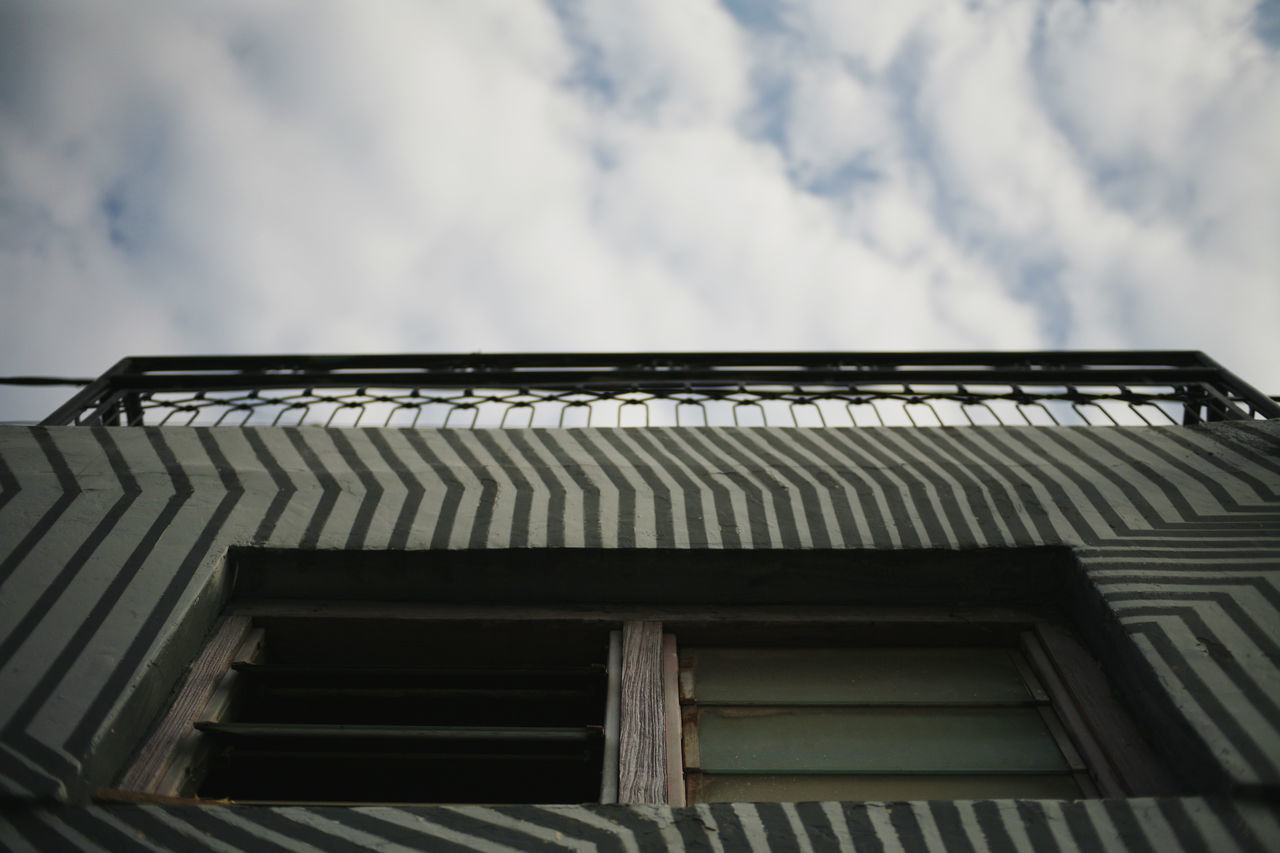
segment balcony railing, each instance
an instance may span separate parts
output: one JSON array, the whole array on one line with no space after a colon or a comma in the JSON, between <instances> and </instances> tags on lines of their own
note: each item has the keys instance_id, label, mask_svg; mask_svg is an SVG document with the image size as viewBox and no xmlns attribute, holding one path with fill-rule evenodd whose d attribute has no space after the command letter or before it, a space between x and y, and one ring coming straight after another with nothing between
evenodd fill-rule
<instances>
[{"instance_id":1,"label":"balcony railing","mask_svg":"<svg viewBox=\"0 0 1280 853\"><path fill-rule=\"evenodd\" d=\"M1240 380L1201 352L717 353L144 357L123 359L44 420L43 425L498 427L647 426L738 426L1117 425L1195 424L1207 421L1280 417L1280 404Z\"/></svg>"}]
</instances>

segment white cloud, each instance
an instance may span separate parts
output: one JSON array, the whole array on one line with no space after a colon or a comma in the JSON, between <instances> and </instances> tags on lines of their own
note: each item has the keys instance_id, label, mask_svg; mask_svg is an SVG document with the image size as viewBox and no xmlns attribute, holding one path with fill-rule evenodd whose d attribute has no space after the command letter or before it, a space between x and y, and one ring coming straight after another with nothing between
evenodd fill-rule
<instances>
[{"instance_id":1,"label":"white cloud","mask_svg":"<svg viewBox=\"0 0 1280 853\"><path fill-rule=\"evenodd\" d=\"M606 91L612 108L633 117L677 125L707 122L730 122L747 105L750 94L747 76L749 61L742 34L728 13L713 0L688 0L678 3L633 4L627 7L595 3L576 4L568 16L572 30L585 45L584 57L597 85Z\"/></svg>"},{"instance_id":2,"label":"white cloud","mask_svg":"<svg viewBox=\"0 0 1280 853\"><path fill-rule=\"evenodd\" d=\"M4 372L94 373L124 354L141 352L1024 347L1067 345L1203 348L1260 384L1280 388L1280 365L1270 327L1280 315L1280 113L1280 60L1252 31L1250 3L1082 3L1075 0L895 4L793 3L778 9L776 26L745 25L716 3L511 5L475 2L133 4L102 10L69 3L11 4L0 15L0 270Z\"/></svg>"}]
</instances>

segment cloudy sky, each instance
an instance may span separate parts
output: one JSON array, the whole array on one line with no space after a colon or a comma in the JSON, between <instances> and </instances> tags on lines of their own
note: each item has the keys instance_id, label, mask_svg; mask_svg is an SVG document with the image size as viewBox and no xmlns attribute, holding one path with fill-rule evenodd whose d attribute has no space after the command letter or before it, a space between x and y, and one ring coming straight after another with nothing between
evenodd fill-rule
<instances>
[{"instance_id":1,"label":"cloudy sky","mask_svg":"<svg viewBox=\"0 0 1280 853\"><path fill-rule=\"evenodd\" d=\"M94 375L124 355L171 353L740 349L1201 348L1274 394L1280 387L1280 2L1238 0L862 0L599 2L445 0L129 2L0 1L0 374ZM48 395L0 388L0 418L39 417L49 408Z\"/></svg>"}]
</instances>

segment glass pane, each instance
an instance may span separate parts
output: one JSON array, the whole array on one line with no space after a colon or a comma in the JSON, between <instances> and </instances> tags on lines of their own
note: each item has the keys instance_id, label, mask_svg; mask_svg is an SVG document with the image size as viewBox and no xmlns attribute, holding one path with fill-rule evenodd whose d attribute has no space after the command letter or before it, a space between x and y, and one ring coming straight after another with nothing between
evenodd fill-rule
<instances>
[{"instance_id":1,"label":"glass pane","mask_svg":"<svg viewBox=\"0 0 1280 853\"><path fill-rule=\"evenodd\" d=\"M845 648L825 649L783 648L701 648L682 651L682 666L693 670L693 701L700 704L789 704L1019 704L1032 700L1008 651L994 648Z\"/></svg>"},{"instance_id":2,"label":"glass pane","mask_svg":"<svg viewBox=\"0 0 1280 853\"><path fill-rule=\"evenodd\" d=\"M691 802L789 802L882 800L887 801L1014 798L1033 799L1076 799L1083 794L1071 775L993 775L709 775L695 776L690 788Z\"/></svg>"},{"instance_id":3,"label":"glass pane","mask_svg":"<svg viewBox=\"0 0 1280 853\"><path fill-rule=\"evenodd\" d=\"M1070 772L1067 764L1036 708L740 708L700 707L696 732L700 755L700 769L709 772L787 773L932 773Z\"/></svg>"}]
</instances>

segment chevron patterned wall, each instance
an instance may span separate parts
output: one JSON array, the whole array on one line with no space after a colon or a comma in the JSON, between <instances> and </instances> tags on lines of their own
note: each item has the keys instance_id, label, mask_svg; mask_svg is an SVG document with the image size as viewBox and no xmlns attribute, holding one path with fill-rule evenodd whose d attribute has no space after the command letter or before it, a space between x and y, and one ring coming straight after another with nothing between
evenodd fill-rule
<instances>
[{"instance_id":1,"label":"chevron patterned wall","mask_svg":"<svg viewBox=\"0 0 1280 853\"><path fill-rule=\"evenodd\" d=\"M68 849L125 851L258 850L526 851L598 850L637 853L643 850L736 851L802 853L813 851L855 851L869 853L935 853L939 851L1021 851L1124 850L1176 853L1183 851L1270 851L1280 829L1274 813L1257 804L1187 798L1100 801L970 801L891 804L861 803L717 804L678 809L663 806L339 807L268 807L124 806L39 809L17 814L7 828L0 823L0 844L11 850L41 852Z\"/></svg>"},{"instance_id":2,"label":"chevron patterned wall","mask_svg":"<svg viewBox=\"0 0 1280 853\"><path fill-rule=\"evenodd\" d=\"M1214 788L1274 798L1280 789L1280 423L1250 422L1196 428L672 429L590 430L353 430L241 428L0 428L0 795L13 801L77 801L112 768L130 709L157 707L169 683L158 663L183 618L201 608L231 546L301 549L658 548L703 549L953 549L1063 545L1074 547L1115 635L1176 727L1205 759L1205 776ZM1008 803L635 809L264 809L247 812L192 808L50 806L10 816L4 842L50 850L40 839L110 836L155 839L239 833L397 837L475 838L522 848L554 835L628 849L675 844L698 826L712 849L732 836L755 848L842 846L847 837L872 849L933 849L932 837L957 833L1013 850L1037 845L1036 832L1064 847L1134 833L1133 849L1165 850L1164 837L1201 849L1263 849L1280 843L1274 806L1196 798L1078 804Z\"/></svg>"}]
</instances>

